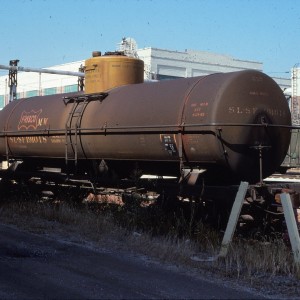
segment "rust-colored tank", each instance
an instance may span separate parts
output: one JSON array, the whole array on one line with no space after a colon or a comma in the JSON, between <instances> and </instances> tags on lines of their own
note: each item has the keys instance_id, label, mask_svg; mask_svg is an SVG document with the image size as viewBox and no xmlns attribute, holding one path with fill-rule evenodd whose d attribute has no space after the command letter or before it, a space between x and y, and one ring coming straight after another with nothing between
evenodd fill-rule
<instances>
[{"instance_id":1,"label":"rust-colored tank","mask_svg":"<svg viewBox=\"0 0 300 300\"><path fill-rule=\"evenodd\" d=\"M287 102L281 90L274 80L261 72L248 70L244 71L157 82L121 86L102 93L89 95L81 94L56 95L17 100L6 106L0 113L0 151L1 159L21 159L26 164L38 167L52 165L63 167L66 163L78 162L83 170L89 160L101 164L102 169L112 169L121 176L129 176L135 167L145 174L175 175L180 176L181 168L192 169L205 169L208 177L231 182L243 180L256 183L260 178L260 168L264 178L272 173L279 167L285 156L289 145L291 118ZM262 158L260 167L260 154Z\"/></svg>"},{"instance_id":2,"label":"rust-colored tank","mask_svg":"<svg viewBox=\"0 0 300 300\"><path fill-rule=\"evenodd\" d=\"M104 56L101 56L101 52L95 51L92 58L85 60L85 91L87 94L101 92L114 88L114 87L131 84L142 83L144 76L144 63L142 60L135 58L126 56L121 53L117 52L106 53Z\"/></svg>"}]
</instances>

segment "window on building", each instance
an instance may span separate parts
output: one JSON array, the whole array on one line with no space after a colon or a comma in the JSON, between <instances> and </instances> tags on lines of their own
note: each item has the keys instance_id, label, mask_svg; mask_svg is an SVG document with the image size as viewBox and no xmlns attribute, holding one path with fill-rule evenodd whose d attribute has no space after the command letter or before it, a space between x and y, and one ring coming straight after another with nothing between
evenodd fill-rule
<instances>
[{"instance_id":1,"label":"window on building","mask_svg":"<svg viewBox=\"0 0 300 300\"><path fill-rule=\"evenodd\" d=\"M49 95L56 94L57 89L55 88L57 87L52 87L54 88L45 88L44 91L44 95Z\"/></svg>"},{"instance_id":2,"label":"window on building","mask_svg":"<svg viewBox=\"0 0 300 300\"><path fill-rule=\"evenodd\" d=\"M38 96L39 92L38 94L38 90L33 90L31 91L27 91L26 93L26 97L31 97Z\"/></svg>"},{"instance_id":3,"label":"window on building","mask_svg":"<svg viewBox=\"0 0 300 300\"><path fill-rule=\"evenodd\" d=\"M4 95L0 95L0 108L3 108L4 106Z\"/></svg>"},{"instance_id":4,"label":"window on building","mask_svg":"<svg viewBox=\"0 0 300 300\"><path fill-rule=\"evenodd\" d=\"M168 80L173 79L182 78L184 77L175 76L165 75L157 74L157 80Z\"/></svg>"},{"instance_id":5,"label":"window on building","mask_svg":"<svg viewBox=\"0 0 300 300\"><path fill-rule=\"evenodd\" d=\"M70 85L64 86L64 91L65 93L72 92L77 92L78 90L78 85L76 84L72 85Z\"/></svg>"}]
</instances>

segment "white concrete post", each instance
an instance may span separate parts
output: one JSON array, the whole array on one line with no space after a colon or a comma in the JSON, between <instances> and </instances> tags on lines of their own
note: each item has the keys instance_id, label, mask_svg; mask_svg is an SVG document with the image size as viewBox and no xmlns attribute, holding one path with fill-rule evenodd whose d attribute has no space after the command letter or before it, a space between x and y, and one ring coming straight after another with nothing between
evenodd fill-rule
<instances>
[{"instance_id":1,"label":"white concrete post","mask_svg":"<svg viewBox=\"0 0 300 300\"><path fill-rule=\"evenodd\" d=\"M286 193L282 193L281 195L280 193L281 202L284 210L284 214L288 230L288 232L292 248L295 263L300 267L300 241L298 229L292 204L291 200L290 195Z\"/></svg>"},{"instance_id":2,"label":"white concrete post","mask_svg":"<svg viewBox=\"0 0 300 300\"><path fill-rule=\"evenodd\" d=\"M237 223L245 197L248 187L248 182L241 182L233 205L229 219L224 236L222 242L220 252L218 256L219 257L224 257L227 255L229 246L232 240L233 235L235 231Z\"/></svg>"}]
</instances>

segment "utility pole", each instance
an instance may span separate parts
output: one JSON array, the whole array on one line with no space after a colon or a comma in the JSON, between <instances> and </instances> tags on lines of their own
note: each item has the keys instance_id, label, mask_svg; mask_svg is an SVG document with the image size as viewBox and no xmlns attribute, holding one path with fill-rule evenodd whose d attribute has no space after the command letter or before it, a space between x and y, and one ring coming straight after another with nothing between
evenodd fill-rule
<instances>
[{"instance_id":1,"label":"utility pole","mask_svg":"<svg viewBox=\"0 0 300 300\"><path fill-rule=\"evenodd\" d=\"M12 68L10 69L9 70L9 85L10 91L9 102L16 100L17 96L17 69ZM9 65L9 66L13 67L17 67L19 60L10 60Z\"/></svg>"},{"instance_id":2,"label":"utility pole","mask_svg":"<svg viewBox=\"0 0 300 300\"><path fill-rule=\"evenodd\" d=\"M299 64L297 64L293 67L292 72L292 87L291 106L292 124L295 125L299 125L300 123L300 117L299 104L298 85L297 87L298 79L298 74L300 70L299 68Z\"/></svg>"},{"instance_id":3,"label":"utility pole","mask_svg":"<svg viewBox=\"0 0 300 300\"><path fill-rule=\"evenodd\" d=\"M9 64L9 66L1 65L0 64L0 69L4 69L9 70L9 82L8 84L10 89L9 102L14 101L17 97L17 73L18 71L29 72L35 72L40 74L40 81L39 90L40 90L39 94L41 95L41 73L56 74L60 75L73 76L77 76L79 77L78 82L78 89L83 90L84 86L84 79L85 75L84 71L84 67L81 66L80 70L79 72L65 71L61 70L30 68L18 66L18 64L19 60L11 60Z\"/></svg>"},{"instance_id":4,"label":"utility pole","mask_svg":"<svg viewBox=\"0 0 300 300\"><path fill-rule=\"evenodd\" d=\"M84 89L84 77L82 76L78 76L78 91L83 91ZM79 68L79 72L82 73L84 73L85 69L85 67L81 64Z\"/></svg>"}]
</instances>

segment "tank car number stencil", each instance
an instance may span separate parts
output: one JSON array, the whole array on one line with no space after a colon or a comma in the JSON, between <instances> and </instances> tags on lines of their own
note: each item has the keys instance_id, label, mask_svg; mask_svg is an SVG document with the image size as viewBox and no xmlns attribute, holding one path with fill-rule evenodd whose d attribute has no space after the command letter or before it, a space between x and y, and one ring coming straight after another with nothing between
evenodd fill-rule
<instances>
[{"instance_id":1,"label":"tank car number stencil","mask_svg":"<svg viewBox=\"0 0 300 300\"><path fill-rule=\"evenodd\" d=\"M39 136L24 136L20 137L11 137L9 138L10 142L11 142L15 144L42 144L47 143L47 137Z\"/></svg>"},{"instance_id":2,"label":"tank car number stencil","mask_svg":"<svg viewBox=\"0 0 300 300\"><path fill-rule=\"evenodd\" d=\"M31 129L35 130L39 127L44 126L48 124L48 118L41 118L40 116L42 112L42 109L41 109L37 111L31 110L30 112L24 111L22 112L18 125L18 130L27 130Z\"/></svg>"},{"instance_id":3,"label":"tank car number stencil","mask_svg":"<svg viewBox=\"0 0 300 300\"><path fill-rule=\"evenodd\" d=\"M228 113L231 114L249 114L254 115L259 111L258 107L250 107L234 106L230 106L232 107L228 107ZM263 109L262 112L265 112L272 116L284 117L286 116L286 112L280 109L274 108L266 108L268 109Z\"/></svg>"},{"instance_id":4,"label":"tank car number stencil","mask_svg":"<svg viewBox=\"0 0 300 300\"><path fill-rule=\"evenodd\" d=\"M254 115L258 109L257 107L246 107L236 106L232 106L228 108L228 113L231 114L249 114Z\"/></svg>"},{"instance_id":5,"label":"tank car number stencil","mask_svg":"<svg viewBox=\"0 0 300 300\"><path fill-rule=\"evenodd\" d=\"M207 110L209 105L208 101L203 101L205 102L195 103L191 103L192 113L192 117L195 118L203 118L207 116Z\"/></svg>"},{"instance_id":6,"label":"tank car number stencil","mask_svg":"<svg viewBox=\"0 0 300 300\"><path fill-rule=\"evenodd\" d=\"M169 135L160 134L160 139L164 146L164 149L172 156L178 155L177 154L177 149L175 140L173 136Z\"/></svg>"}]
</instances>

